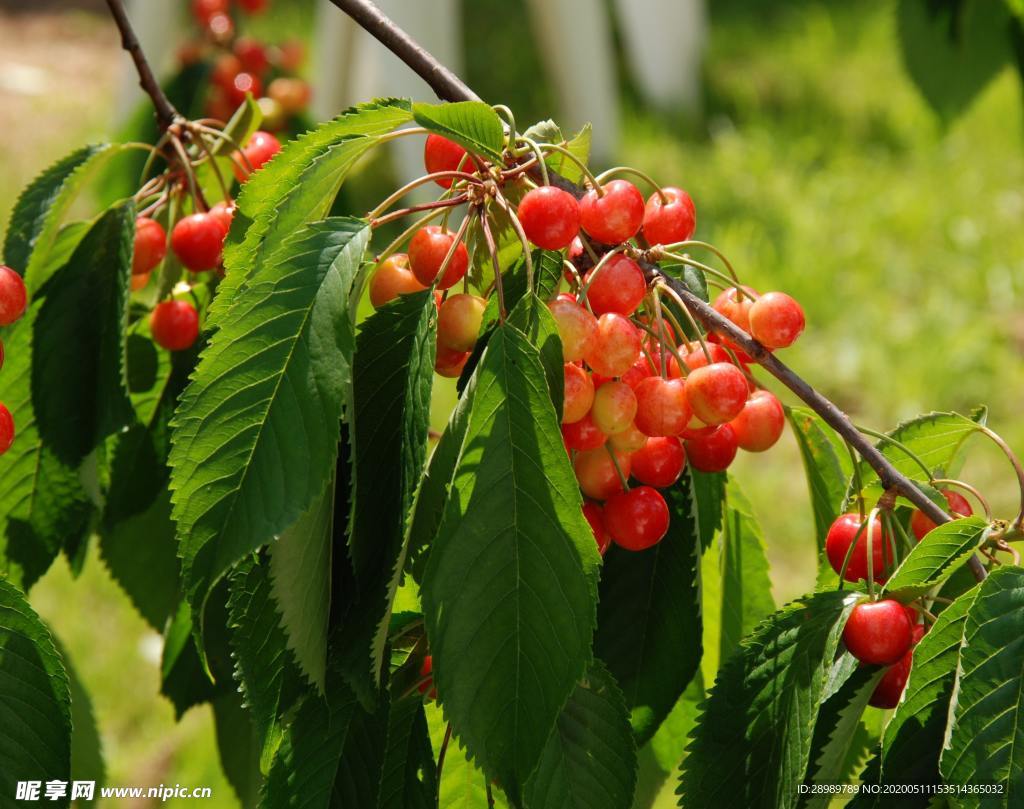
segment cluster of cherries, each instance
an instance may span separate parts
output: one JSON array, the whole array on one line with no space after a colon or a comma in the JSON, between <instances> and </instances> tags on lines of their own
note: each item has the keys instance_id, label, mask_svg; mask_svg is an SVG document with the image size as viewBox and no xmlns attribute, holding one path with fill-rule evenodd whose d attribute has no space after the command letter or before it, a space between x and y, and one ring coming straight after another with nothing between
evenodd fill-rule
<instances>
[{"instance_id":1,"label":"cluster of cherries","mask_svg":"<svg viewBox=\"0 0 1024 809\"><path fill-rule=\"evenodd\" d=\"M859 603L853 609L843 632L843 639L848 651L862 663L888 666L870 699L871 706L893 709L897 704L909 678L914 648L926 631L915 608L888 598ZM894 539L876 515L869 520L858 512L840 515L831 525L826 538L826 555L833 569L848 582L871 579L877 583L885 583L895 566ZM969 502L958 492L943 490L951 514L961 517L972 516L973 510ZM920 510L914 510L910 522L911 531L918 541L936 527L935 523Z\"/></svg>"},{"instance_id":2,"label":"cluster of cherries","mask_svg":"<svg viewBox=\"0 0 1024 809\"><path fill-rule=\"evenodd\" d=\"M22 277L13 269L5 265L0 265L0 327L9 326L21 318L27 308L27 292ZM6 405L0 402L0 455L4 454L12 445L15 434L15 426L13 417ZM4 362L4 346L0 340L0 370Z\"/></svg>"},{"instance_id":3,"label":"cluster of cherries","mask_svg":"<svg viewBox=\"0 0 1024 809\"><path fill-rule=\"evenodd\" d=\"M696 226L695 204L686 192L676 187L658 188L646 202L636 186L622 178L595 185L580 198L552 185L539 185L523 194L515 213L527 241L546 250L564 250L569 288L548 304L561 336L564 364L563 438L586 502L583 509L602 554L613 541L628 550L640 551L661 541L669 527L669 509L660 491L678 481L687 462L700 471L719 472L730 466L738 451L765 452L779 439L786 421L782 405L772 393L758 387L749 370L750 357L717 333L690 341L661 316L660 288L651 286L639 260L644 249L688 242ZM370 302L378 308L399 295L434 287L439 309L436 372L443 376L459 377L477 339L487 300L468 292L448 293L466 274L470 257L458 234L431 224L414 231L406 252L382 259L370 281ZM716 310L770 349L789 347L804 329L803 311L796 301L780 291L759 295L749 287L727 287L714 303ZM428 173L455 173L468 159L462 147L438 135L429 135L424 149ZM444 188L451 187L452 176L436 179Z\"/></svg>"},{"instance_id":4,"label":"cluster of cherries","mask_svg":"<svg viewBox=\"0 0 1024 809\"><path fill-rule=\"evenodd\" d=\"M203 40L189 43L179 50L179 58L183 66L211 59L210 87L205 110L211 118L226 121L251 93L262 110L265 127L273 131L284 128L292 116L303 113L309 105L312 91L308 83L294 75L305 61L305 48L301 41L288 42L278 46L272 46L248 36L236 37L236 27L231 14L231 0L191 0L192 15L204 34ZM265 10L270 0L235 0L241 12L255 14Z\"/></svg>"}]
</instances>

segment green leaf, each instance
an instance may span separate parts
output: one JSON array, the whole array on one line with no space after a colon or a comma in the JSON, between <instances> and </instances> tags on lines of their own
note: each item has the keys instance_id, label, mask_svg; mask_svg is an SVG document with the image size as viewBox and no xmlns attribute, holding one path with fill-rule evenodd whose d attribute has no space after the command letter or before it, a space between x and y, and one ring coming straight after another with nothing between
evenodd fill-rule
<instances>
[{"instance_id":1,"label":"green leaf","mask_svg":"<svg viewBox=\"0 0 1024 809\"><path fill-rule=\"evenodd\" d=\"M270 571L273 595L279 609L287 643L305 674L322 694L325 685L327 656L327 641L331 590L332 548L335 486L329 482L324 492L306 513L280 535L269 549Z\"/></svg>"},{"instance_id":2,"label":"green leaf","mask_svg":"<svg viewBox=\"0 0 1024 809\"><path fill-rule=\"evenodd\" d=\"M235 793L243 809L252 809L257 805L262 779L259 764L260 746L248 712L243 708L241 696L236 691L225 691L212 700L212 709L221 768Z\"/></svg>"},{"instance_id":3,"label":"green leaf","mask_svg":"<svg viewBox=\"0 0 1024 809\"><path fill-rule=\"evenodd\" d=\"M490 106L480 101L465 101L461 102L436 104L418 103L413 104L413 117L418 124L461 145L470 151L497 161L501 161L505 138L504 130L501 120Z\"/></svg>"},{"instance_id":4,"label":"green leaf","mask_svg":"<svg viewBox=\"0 0 1024 809\"><path fill-rule=\"evenodd\" d=\"M1024 710L1024 568L1005 566L994 570L982 584L968 611L954 690L955 700L939 767L946 784L1000 785L1002 789L999 795L974 793L957 794L957 803L965 807L1011 807L1019 805L1024 789L1024 723L1020 719Z\"/></svg>"},{"instance_id":5,"label":"green leaf","mask_svg":"<svg viewBox=\"0 0 1024 809\"><path fill-rule=\"evenodd\" d=\"M480 364L466 433L440 528L434 542L421 589L437 687L447 714L460 736L488 775L497 779L515 803L525 781L537 763L554 723L589 660L595 613L598 553L582 512L578 490L564 448L538 353L520 332L507 325L496 328Z\"/></svg>"},{"instance_id":6,"label":"green leaf","mask_svg":"<svg viewBox=\"0 0 1024 809\"><path fill-rule=\"evenodd\" d=\"M538 351L544 369L550 395L557 416L560 422L564 397L564 362L561 341L556 321L548 308L541 298L533 293L523 297L509 314L508 323L521 331Z\"/></svg>"},{"instance_id":7,"label":"green leaf","mask_svg":"<svg viewBox=\"0 0 1024 809\"><path fill-rule=\"evenodd\" d=\"M436 769L426 717L421 696L417 693L413 696L393 702L389 711L387 739L378 809L435 809L435 797L437 793Z\"/></svg>"},{"instance_id":8,"label":"green leaf","mask_svg":"<svg viewBox=\"0 0 1024 809\"><path fill-rule=\"evenodd\" d=\"M980 0L962 0L940 3L917 0L900 0L898 7L898 31L904 63L910 76L931 108L947 123L962 113L1010 59L1009 34L1010 13L1004 2L991 3Z\"/></svg>"},{"instance_id":9,"label":"green leaf","mask_svg":"<svg viewBox=\"0 0 1024 809\"><path fill-rule=\"evenodd\" d=\"M175 521L178 527L184 587L202 625L202 607L213 584L243 555L263 545L294 523L322 492L334 467L342 407L349 378L353 330L345 306L370 230L359 220L337 218L305 227L286 241L276 259L260 268L232 306L221 315L220 327L205 350L177 409L170 459Z\"/></svg>"},{"instance_id":10,"label":"green leaf","mask_svg":"<svg viewBox=\"0 0 1024 809\"><path fill-rule=\"evenodd\" d=\"M359 606L345 618L346 675L369 681L374 691L378 690L391 607L406 562L406 521L426 460L436 340L437 309L431 290L415 294L401 296L369 317L361 326L356 342L353 379L354 405L350 419L353 448L352 476L354 481L349 539L349 551L359 589Z\"/></svg>"},{"instance_id":11,"label":"green leaf","mask_svg":"<svg viewBox=\"0 0 1024 809\"><path fill-rule=\"evenodd\" d=\"M125 364L127 311L135 213L131 202L116 205L100 216L81 240L66 264L54 273L40 293L45 297L33 323L32 401L41 440L65 463L76 467L103 439L128 425L134 416L128 395Z\"/></svg>"},{"instance_id":12,"label":"green leaf","mask_svg":"<svg viewBox=\"0 0 1024 809\"><path fill-rule=\"evenodd\" d=\"M58 645L58 650L68 676L71 705L71 781L95 781L97 787L94 800L88 801L81 798L76 799L76 806L93 806L99 797L99 788L104 785L106 777L106 768L103 755L103 746L89 694L71 662L65 648Z\"/></svg>"},{"instance_id":13,"label":"green leaf","mask_svg":"<svg viewBox=\"0 0 1024 809\"><path fill-rule=\"evenodd\" d=\"M844 622L858 595L831 591L812 594L776 612L744 641L739 652L723 665L707 702L684 761L679 790L681 807L796 807L810 755L814 726Z\"/></svg>"},{"instance_id":14,"label":"green leaf","mask_svg":"<svg viewBox=\"0 0 1024 809\"><path fill-rule=\"evenodd\" d=\"M706 473L690 469L692 484L692 495L694 499L694 508L698 521L699 533L702 548L706 550L710 545L715 535L722 526L727 478L725 473Z\"/></svg>"},{"instance_id":15,"label":"green leaf","mask_svg":"<svg viewBox=\"0 0 1024 809\"><path fill-rule=\"evenodd\" d=\"M541 144L549 144L562 145L585 166L589 161L592 131L592 125L587 123L571 138L567 140L559 126L553 121L549 119L537 123L527 129L522 135ZM584 177L583 171L577 162L560 152L552 151L545 156L545 162L549 168L571 182L580 183Z\"/></svg>"},{"instance_id":16,"label":"green leaf","mask_svg":"<svg viewBox=\"0 0 1024 809\"><path fill-rule=\"evenodd\" d=\"M978 515L941 524L930 532L912 549L886 584L883 592L889 597L906 602L923 595L937 585L944 583L952 574L972 556L986 535L988 527L988 522Z\"/></svg>"},{"instance_id":17,"label":"green leaf","mask_svg":"<svg viewBox=\"0 0 1024 809\"><path fill-rule=\"evenodd\" d=\"M172 615L164 631L161 667L161 693L170 700L175 710L175 717L179 720L188 708L214 698L218 691L204 670L194 643L191 612L186 601L181 601ZM228 683L232 682L229 675Z\"/></svg>"},{"instance_id":18,"label":"green leaf","mask_svg":"<svg viewBox=\"0 0 1024 809\"><path fill-rule=\"evenodd\" d=\"M615 546L609 549L602 565L597 629L594 642L595 654L604 661L621 687L638 744L642 745L651 737L674 706L699 666L702 652L699 571L700 546L693 507L691 478L687 473L676 486L664 491L671 519L668 533L656 546L636 553Z\"/></svg>"},{"instance_id":19,"label":"green leaf","mask_svg":"<svg viewBox=\"0 0 1024 809\"><path fill-rule=\"evenodd\" d=\"M8 581L0 578L0 762L0 806L15 807L16 781L69 780L71 765L71 709L68 677L49 631L29 605L24 595ZM69 806L65 799L47 805Z\"/></svg>"},{"instance_id":20,"label":"green leaf","mask_svg":"<svg viewBox=\"0 0 1024 809\"><path fill-rule=\"evenodd\" d=\"M24 275L30 295L38 290L60 264L53 262L52 257L60 242L56 237L65 215L89 178L124 148L107 144L95 144L83 147L69 154L38 175L21 193L12 212L3 247L4 263Z\"/></svg>"},{"instance_id":21,"label":"green leaf","mask_svg":"<svg viewBox=\"0 0 1024 809\"><path fill-rule=\"evenodd\" d=\"M660 768L666 773L671 773L676 769L683 756L687 738L691 735L698 719L700 707L705 699L704 676L699 668L678 701L650 741L650 748Z\"/></svg>"},{"instance_id":22,"label":"green leaf","mask_svg":"<svg viewBox=\"0 0 1024 809\"><path fill-rule=\"evenodd\" d=\"M380 136L411 120L411 107L406 100L380 100L348 109L333 120L284 145L281 152L243 185L236 201L236 212L224 251L226 273L210 311L210 326L218 327L224 309L232 305L249 278L262 271L265 263L292 234L306 224L326 217L347 174L357 160L379 143Z\"/></svg>"},{"instance_id":23,"label":"green leaf","mask_svg":"<svg viewBox=\"0 0 1024 809\"><path fill-rule=\"evenodd\" d=\"M947 477L952 474L962 445L969 437L978 431L978 425L985 423L986 411L981 408L968 417L952 412L941 412L922 415L901 424L887 434L917 455L931 473L938 477ZM898 471L915 480L927 480L921 467L900 447L887 440L879 440L876 446ZM864 485L862 492L867 501L874 502L884 493L873 469L867 462L861 460L860 467L861 479ZM846 503L850 503L857 494L852 478L847 493Z\"/></svg>"},{"instance_id":24,"label":"green leaf","mask_svg":"<svg viewBox=\"0 0 1024 809\"><path fill-rule=\"evenodd\" d=\"M375 702L377 708L371 713L357 706L352 715L333 785L331 806L340 809L350 807L373 807L378 805L385 763L390 711L389 695L386 689Z\"/></svg>"},{"instance_id":25,"label":"green leaf","mask_svg":"<svg viewBox=\"0 0 1024 809\"><path fill-rule=\"evenodd\" d=\"M636 753L626 705L613 677L601 664L595 662L567 702L545 747L539 765L527 783L524 791L523 804L526 809L627 809L631 806L636 778Z\"/></svg>"},{"instance_id":26,"label":"green leaf","mask_svg":"<svg viewBox=\"0 0 1024 809\"><path fill-rule=\"evenodd\" d=\"M211 150L215 156L228 156L237 150L235 144L245 144L249 138L259 127L263 117L261 109L251 95L247 95L245 101L239 106L225 126L223 131L224 137L218 140Z\"/></svg>"},{"instance_id":27,"label":"green leaf","mask_svg":"<svg viewBox=\"0 0 1024 809\"><path fill-rule=\"evenodd\" d=\"M851 461L842 441L817 414L807 408L797 408L787 409L787 416L799 447L809 487L815 523L815 532L819 554L823 552L826 534L834 521L841 513L852 469Z\"/></svg>"},{"instance_id":28,"label":"green leaf","mask_svg":"<svg viewBox=\"0 0 1024 809\"><path fill-rule=\"evenodd\" d=\"M488 802L487 785L492 782L474 764L463 747L459 745L458 741L454 736L450 739L438 787L438 806L447 809L508 809L508 805L500 789L492 786L491 795L494 802L493 806ZM447 726L437 702L428 702L425 708L433 749L440 750Z\"/></svg>"}]
</instances>

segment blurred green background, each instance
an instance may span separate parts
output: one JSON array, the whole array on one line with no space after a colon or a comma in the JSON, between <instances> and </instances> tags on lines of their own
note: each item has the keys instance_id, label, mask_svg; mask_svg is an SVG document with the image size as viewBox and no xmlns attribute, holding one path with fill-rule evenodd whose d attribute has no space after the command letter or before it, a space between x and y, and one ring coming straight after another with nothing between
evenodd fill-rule
<instances>
[{"instance_id":1,"label":"blurred green background","mask_svg":"<svg viewBox=\"0 0 1024 809\"><path fill-rule=\"evenodd\" d=\"M624 132L619 160L689 189L698 206L698 236L722 247L745 280L761 290L782 289L802 300L809 322L806 334L784 359L864 424L882 430L920 412L990 406L990 424L1017 448L1024 449L1020 399L1024 390L1024 311L1024 146L1020 81L1011 69L1000 74L958 120L944 128L920 98L900 61L894 5L888 2L712 2L702 116L651 114L624 81ZM90 693L100 721L110 784L211 785L217 807L236 804L218 766L209 707L195 708L176 724L170 704L157 695L160 641L135 613L94 554L76 583L62 558L32 592L32 602L64 642ZM99 3L27 3L0 1L0 106L5 112L0 141L0 234L21 186L43 167L85 140L110 138L119 61L116 37ZM743 456L733 469L757 506L765 528L778 602L813 587L815 541L804 479L795 445L789 436L765 456ZM521 124L553 114L518 0L476 0L467 4L468 79L488 100L512 105ZM1009 516L1018 495L1009 468L994 449L978 442L963 475L988 493L998 513ZM280 3L287 11L259 21L263 31L302 32L309 3ZM357 198L383 196L384 187L366 177ZM449 396L442 392L436 411L440 427ZM44 92L19 91L41 81Z\"/></svg>"}]
</instances>

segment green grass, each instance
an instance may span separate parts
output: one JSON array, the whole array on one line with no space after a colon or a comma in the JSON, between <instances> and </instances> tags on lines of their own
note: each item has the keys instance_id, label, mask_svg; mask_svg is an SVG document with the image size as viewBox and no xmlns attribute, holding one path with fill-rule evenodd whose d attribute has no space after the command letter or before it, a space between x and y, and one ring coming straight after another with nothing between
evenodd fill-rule
<instances>
[{"instance_id":1,"label":"green grass","mask_svg":"<svg viewBox=\"0 0 1024 809\"><path fill-rule=\"evenodd\" d=\"M1018 395L1024 388L1022 290L1024 279L1024 164L1020 82L1009 72L1000 77L949 131L942 131L907 79L900 62L890 4L775 4L754 16L740 2L715 3L707 67L706 114L701 122L649 114L628 91L621 160L690 190L698 204L699 235L724 249L745 279L760 289L782 288L802 300L810 323L804 338L783 358L863 423L882 430L921 411L990 405L990 423L1016 447L1024 448ZM33 591L33 601L68 647L97 705L112 782L212 784L218 806L232 805L216 763L208 709L194 710L176 727L169 704L157 695L157 669L142 650L152 637L94 557L77 583L59 563ZM815 543L807 495L794 443L787 437L777 451L742 458L735 469L763 517L779 602L812 586ZM550 116L549 92L528 77L537 54L500 38L496 0L470 5L470 78L490 100L512 101L521 120ZM990 493L998 512L1007 516L1017 500L1011 472L995 451L978 444L964 475ZM91 120L32 153L35 171L96 125ZM28 170L0 153L0 178L22 180ZM16 189L4 183L0 211L10 209ZM448 393L435 409L435 427L444 426ZM655 805L672 806L670 783ZM500 4L506 17L516 5ZM353 198L373 197L363 188Z\"/></svg>"}]
</instances>

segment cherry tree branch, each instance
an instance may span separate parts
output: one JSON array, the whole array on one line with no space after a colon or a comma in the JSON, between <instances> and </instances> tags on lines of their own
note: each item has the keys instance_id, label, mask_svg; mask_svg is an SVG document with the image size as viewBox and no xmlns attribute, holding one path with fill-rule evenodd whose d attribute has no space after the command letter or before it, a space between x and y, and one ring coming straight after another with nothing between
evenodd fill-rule
<instances>
[{"instance_id":1,"label":"cherry tree branch","mask_svg":"<svg viewBox=\"0 0 1024 809\"><path fill-rule=\"evenodd\" d=\"M158 125L164 131L180 116L163 91L148 62L126 12L123 0L107 0L107 4L121 34L122 40L122 47L131 57L135 65L141 87L151 99L155 109Z\"/></svg>"}]
</instances>

